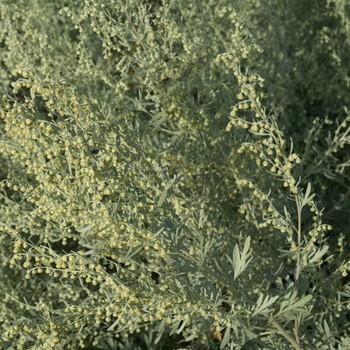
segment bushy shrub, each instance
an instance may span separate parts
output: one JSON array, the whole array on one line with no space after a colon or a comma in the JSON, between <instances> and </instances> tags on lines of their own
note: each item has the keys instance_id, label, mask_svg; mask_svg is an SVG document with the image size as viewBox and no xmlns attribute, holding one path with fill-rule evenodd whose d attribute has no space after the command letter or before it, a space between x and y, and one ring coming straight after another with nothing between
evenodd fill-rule
<instances>
[{"instance_id":1,"label":"bushy shrub","mask_svg":"<svg viewBox=\"0 0 350 350\"><path fill-rule=\"evenodd\" d=\"M6 349L341 349L349 348L350 270L349 250L346 241L349 208L348 135L349 74L345 48L349 47L348 6L345 1L318 1L315 10L303 1L249 1L233 3L227 0L161 1L132 0L86 1L5 0L1 2L0 53L2 87L0 111L0 256L1 260L0 299L1 348ZM291 5L297 10L287 17ZM323 44L329 49L322 57Z\"/></svg>"},{"instance_id":2,"label":"bushy shrub","mask_svg":"<svg viewBox=\"0 0 350 350\"><path fill-rule=\"evenodd\" d=\"M349 118L347 108L350 104L350 64L347 56L350 51L349 31L350 5L347 0L301 1L251 1L240 2L240 11L246 19L252 37L264 47L263 55L249 55L249 65L258 71L266 80L269 98L267 104L278 114L279 124L285 132L287 140L292 137L296 150L303 160L303 165L298 170L297 177L301 177L302 183L312 181L320 207L326 208L324 220L333 225L334 233L338 236L349 227L349 201L344 201L349 195L349 174L346 170L349 166L349 158L347 149L341 150L348 144Z\"/></svg>"}]
</instances>

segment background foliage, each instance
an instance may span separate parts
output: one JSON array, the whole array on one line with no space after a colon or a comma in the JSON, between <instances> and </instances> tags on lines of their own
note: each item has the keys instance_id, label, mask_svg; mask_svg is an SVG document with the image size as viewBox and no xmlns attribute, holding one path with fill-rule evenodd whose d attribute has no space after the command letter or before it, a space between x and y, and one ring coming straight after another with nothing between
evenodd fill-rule
<instances>
[{"instance_id":1,"label":"background foliage","mask_svg":"<svg viewBox=\"0 0 350 350\"><path fill-rule=\"evenodd\" d=\"M3 349L324 349L348 349L350 345L350 302L348 229L349 225L349 70L349 5L345 0L241 1L138 1L134 0L84 1L1 1L0 54L1 97L0 114L0 255L1 259L0 296L0 344Z\"/></svg>"}]
</instances>

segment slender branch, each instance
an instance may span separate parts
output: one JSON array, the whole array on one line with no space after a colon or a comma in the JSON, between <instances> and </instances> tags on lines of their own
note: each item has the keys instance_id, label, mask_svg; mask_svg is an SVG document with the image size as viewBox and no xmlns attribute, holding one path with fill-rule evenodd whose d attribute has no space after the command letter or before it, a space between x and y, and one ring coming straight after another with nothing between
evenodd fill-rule
<instances>
[{"instance_id":1,"label":"slender branch","mask_svg":"<svg viewBox=\"0 0 350 350\"><path fill-rule=\"evenodd\" d=\"M300 275L300 271L301 267L300 268L301 252L301 235L302 237L301 222L302 206L301 199L297 194L295 199L297 207L298 221L298 227L297 231L298 237L298 246L297 261L296 272L295 285L296 291L298 288ZM295 338L298 345L299 343L299 321L297 315L295 318Z\"/></svg>"},{"instance_id":2,"label":"slender branch","mask_svg":"<svg viewBox=\"0 0 350 350\"><path fill-rule=\"evenodd\" d=\"M277 322L276 321L272 321L272 323L282 336L290 342L296 350L301 350L301 348L296 340ZM266 317L270 318L268 314L266 314Z\"/></svg>"}]
</instances>

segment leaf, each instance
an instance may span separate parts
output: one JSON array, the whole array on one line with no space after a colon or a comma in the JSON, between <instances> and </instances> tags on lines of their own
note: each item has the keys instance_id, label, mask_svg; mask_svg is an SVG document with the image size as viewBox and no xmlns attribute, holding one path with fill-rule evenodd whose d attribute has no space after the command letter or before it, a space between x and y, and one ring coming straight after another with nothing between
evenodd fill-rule
<instances>
[{"instance_id":1,"label":"leaf","mask_svg":"<svg viewBox=\"0 0 350 350\"><path fill-rule=\"evenodd\" d=\"M311 264L315 262L317 262L325 255L328 250L328 248L330 247L327 246L323 247L323 249L317 252L310 261Z\"/></svg>"},{"instance_id":2,"label":"leaf","mask_svg":"<svg viewBox=\"0 0 350 350\"><path fill-rule=\"evenodd\" d=\"M80 233L84 233L90 230L93 226L91 225L88 225L86 226L75 230Z\"/></svg>"},{"instance_id":3,"label":"leaf","mask_svg":"<svg viewBox=\"0 0 350 350\"><path fill-rule=\"evenodd\" d=\"M223 349L228 343L230 339L230 332L231 328L229 327L227 327L225 333L225 334L222 340L220 345L220 349Z\"/></svg>"},{"instance_id":4,"label":"leaf","mask_svg":"<svg viewBox=\"0 0 350 350\"><path fill-rule=\"evenodd\" d=\"M232 324L232 328L235 334L236 338L240 337L239 336L238 328L236 324Z\"/></svg>"},{"instance_id":5,"label":"leaf","mask_svg":"<svg viewBox=\"0 0 350 350\"><path fill-rule=\"evenodd\" d=\"M247 328L245 328L244 331L245 335L246 333L247 335L250 340L253 339L257 338L258 336L253 332Z\"/></svg>"},{"instance_id":6,"label":"leaf","mask_svg":"<svg viewBox=\"0 0 350 350\"><path fill-rule=\"evenodd\" d=\"M291 140L290 147L290 156L292 154L293 150L293 140L291 136L290 138L290 142Z\"/></svg>"},{"instance_id":7,"label":"leaf","mask_svg":"<svg viewBox=\"0 0 350 350\"><path fill-rule=\"evenodd\" d=\"M183 320L179 320L175 322L171 327L171 331L169 335L172 336L178 329L182 321Z\"/></svg>"},{"instance_id":8,"label":"leaf","mask_svg":"<svg viewBox=\"0 0 350 350\"><path fill-rule=\"evenodd\" d=\"M252 316L254 316L258 314L262 314L266 313L270 311L269 306L270 306L280 297L276 296L271 298L270 299L268 295L262 303L263 297L262 293L259 297L259 298L256 305L256 309L253 314Z\"/></svg>"},{"instance_id":9,"label":"leaf","mask_svg":"<svg viewBox=\"0 0 350 350\"><path fill-rule=\"evenodd\" d=\"M328 325L325 319L324 322L324 328L327 338L331 337L330 336L330 330Z\"/></svg>"},{"instance_id":10,"label":"leaf","mask_svg":"<svg viewBox=\"0 0 350 350\"><path fill-rule=\"evenodd\" d=\"M158 329L158 333L162 333L164 329L166 324L167 318L163 318L160 324Z\"/></svg>"},{"instance_id":11,"label":"leaf","mask_svg":"<svg viewBox=\"0 0 350 350\"><path fill-rule=\"evenodd\" d=\"M290 290L289 292L284 295L284 300L280 304L280 309L279 314L280 314L284 311L286 307L288 307L293 304L294 301L297 296L297 292L295 291Z\"/></svg>"},{"instance_id":12,"label":"leaf","mask_svg":"<svg viewBox=\"0 0 350 350\"><path fill-rule=\"evenodd\" d=\"M197 334L193 334L188 337L184 339L184 342L188 342L199 337L198 336Z\"/></svg>"},{"instance_id":13,"label":"leaf","mask_svg":"<svg viewBox=\"0 0 350 350\"><path fill-rule=\"evenodd\" d=\"M304 198L303 196L302 205L303 206L307 205L313 198L314 198L315 194L312 194L310 197L311 189L311 183L309 182L307 186L306 192Z\"/></svg>"},{"instance_id":14,"label":"leaf","mask_svg":"<svg viewBox=\"0 0 350 350\"><path fill-rule=\"evenodd\" d=\"M174 261L170 256L166 254L164 257L164 259L168 265L172 265Z\"/></svg>"},{"instance_id":15,"label":"leaf","mask_svg":"<svg viewBox=\"0 0 350 350\"><path fill-rule=\"evenodd\" d=\"M157 206L160 207L161 207L164 202L167 195L169 189L173 186L175 182L177 177L175 176L177 175L175 175L170 184L168 184L164 190L162 192L159 199Z\"/></svg>"},{"instance_id":16,"label":"leaf","mask_svg":"<svg viewBox=\"0 0 350 350\"><path fill-rule=\"evenodd\" d=\"M302 310L301 308L305 305L312 299L312 295L308 295L306 296L305 296L295 303L291 305L290 305L281 312L278 314L282 314L287 312L290 311L294 313L299 312L304 312L303 308Z\"/></svg>"},{"instance_id":17,"label":"leaf","mask_svg":"<svg viewBox=\"0 0 350 350\"><path fill-rule=\"evenodd\" d=\"M298 301L292 306L295 308L300 308L307 304L308 302L312 300L312 295L308 295L304 297Z\"/></svg>"},{"instance_id":18,"label":"leaf","mask_svg":"<svg viewBox=\"0 0 350 350\"><path fill-rule=\"evenodd\" d=\"M150 121L150 122L154 127L153 131L157 129L166 119L166 113L163 111L162 111L155 114Z\"/></svg>"},{"instance_id":19,"label":"leaf","mask_svg":"<svg viewBox=\"0 0 350 350\"><path fill-rule=\"evenodd\" d=\"M207 241L204 248L203 256L205 256L209 251L214 243L214 242Z\"/></svg>"},{"instance_id":20,"label":"leaf","mask_svg":"<svg viewBox=\"0 0 350 350\"><path fill-rule=\"evenodd\" d=\"M311 191L311 184L309 181L308 183L306 191L304 199L305 197L306 199L309 195Z\"/></svg>"},{"instance_id":21,"label":"leaf","mask_svg":"<svg viewBox=\"0 0 350 350\"><path fill-rule=\"evenodd\" d=\"M290 213L288 211L286 206L284 206L284 210L285 216L288 220L291 216Z\"/></svg>"},{"instance_id":22,"label":"leaf","mask_svg":"<svg viewBox=\"0 0 350 350\"><path fill-rule=\"evenodd\" d=\"M175 282L177 286L180 290L183 290L183 287L180 282L176 279L175 278Z\"/></svg>"},{"instance_id":23,"label":"leaf","mask_svg":"<svg viewBox=\"0 0 350 350\"><path fill-rule=\"evenodd\" d=\"M185 320L182 324L180 328L175 332L178 334L180 334L185 327L188 321L189 320Z\"/></svg>"},{"instance_id":24,"label":"leaf","mask_svg":"<svg viewBox=\"0 0 350 350\"><path fill-rule=\"evenodd\" d=\"M235 272L235 278L237 277L236 274L236 270L237 272L241 264L241 259L240 257L238 244L236 244L234 248L233 255L233 261Z\"/></svg>"},{"instance_id":25,"label":"leaf","mask_svg":"<svg viewBox=\"0 0 350 350\"><path fill-rule=\"evenodd\" d=\"M234 269L234 279L236 279L245 269L249 263L252 259L247 260L251 254L247 251L249 251L250 243L250 237L247 237L242 254L240 254L239 249L237 243L234 248L232 259L227 255L226 256L226 257Z\"/></svg>"},{"instance_id":26,"label":"leaf","mask_svg":"<svg viewBox=\"0 0 350 350\"><path fill-rule=\"evenodd\" d=\"M107 330L107 331L111 331L116 327L120 320L119 317Z\"/></svg>"},{"instance_id":27,"label":"leaf","mask_svg":"<svg viewBox=\"0 0 350 350\"><path fill-rule=\"evenodd\" d=\"M160 207L161 207L164 202L166 198L168 189L167 188L163 190L160 196L157 206Z\"/></svg>"},{"instance_id":28,"label":"leaf","mask_svg":"<svg viewBox=\"0 0 350 350\"><path fill-rule=\"evenodd\" d=\"M244 247L242 259L243 259L243 256L246 256L249 250L250 244L250 240L251 240L249 236L248 236L245 242L245 246Z\"/></svg>"}]
</instances>

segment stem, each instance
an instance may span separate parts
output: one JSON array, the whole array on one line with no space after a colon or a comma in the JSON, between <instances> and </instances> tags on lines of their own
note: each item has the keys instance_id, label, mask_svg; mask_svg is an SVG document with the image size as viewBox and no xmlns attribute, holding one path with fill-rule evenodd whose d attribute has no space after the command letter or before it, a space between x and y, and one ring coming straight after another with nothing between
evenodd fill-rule
<instances>
[{"instance_id":1,"label":"stem","mask_svg":"<svg viewBox=\"0 0 350 350\"><path fill-rule=\"evenodd\" d=\"M302 234L301 225L301 218L302 208L301 201L300 197L296 196L296 201L298 217L298 232L297 230L298 238L298 244L297 263L296 272L295 285L296 291L298 288L299 281L300 275L300 270L301 250L301 238ZM295 338L298 345L299 343L299 321L297 315L295 318Z\"/></svg>"},{"instance_id":2,"label":"stem","mask_svg":"<svg viewBox=\"0 0 350 350\"><path fill-rule=\"evenodd\" d=\"M299 280L300 272L300 262L301 252L300 254L301 238L302 233L301 230L301 213L302 209L299 197L296 197L297 210L298 216L298 227L297 231L298 237L298 244L297 263L296 272L295 285L297 286Z\"/></svg>"},{"instance_id":3,"label":"stem","mask_svg":"<svg viewBox=\"0 0 350 350\"><path fill-rule=\"evenodd\" d=\"M282 336L290 342L296 350L301 350L300 345L299 347L299 342L290 335L278 322L274 321L272 321L272 323ZM266 317L269 317L269 315L266 315Z\"/></svg>"}]
</instances>

